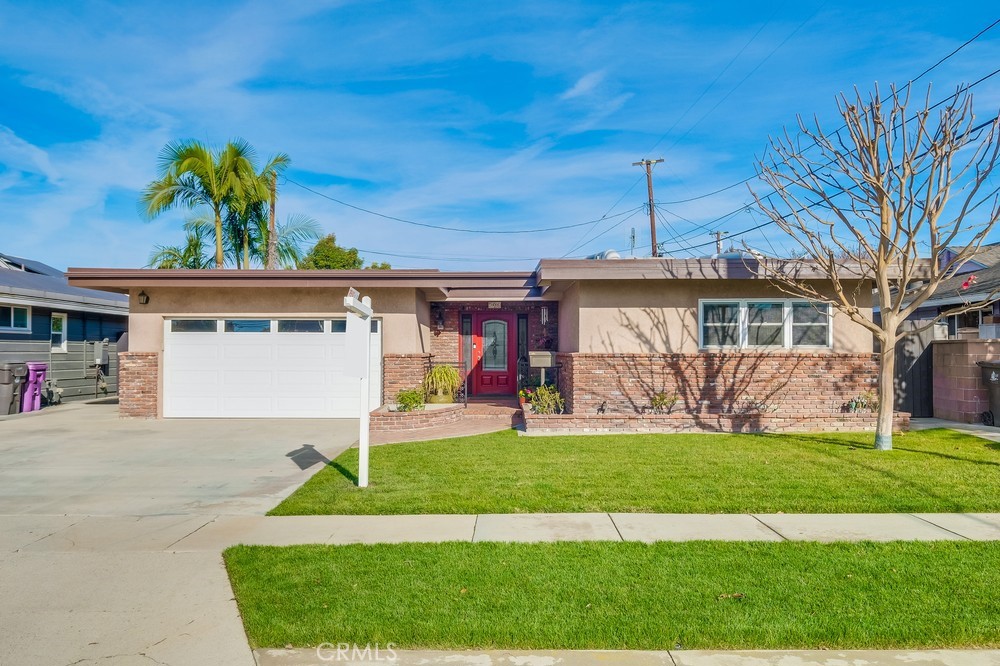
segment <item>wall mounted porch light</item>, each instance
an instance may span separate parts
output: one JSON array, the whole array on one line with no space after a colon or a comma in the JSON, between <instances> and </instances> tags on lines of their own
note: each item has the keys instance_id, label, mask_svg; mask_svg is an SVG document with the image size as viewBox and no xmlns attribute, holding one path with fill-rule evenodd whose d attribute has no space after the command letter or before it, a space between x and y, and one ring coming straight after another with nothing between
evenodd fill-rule
<instances>
[{"instance_id":1,"label":"wall mounted porch light","mask_svg":"<svg viewBox=\"0 0 1000 666\"><path fill-rule=\"evenodd\" d=\"M141 305L147 305L150 300L148 295L144 291L140 291L137 297L138 303Z\"/></svg>"}]
</instances>

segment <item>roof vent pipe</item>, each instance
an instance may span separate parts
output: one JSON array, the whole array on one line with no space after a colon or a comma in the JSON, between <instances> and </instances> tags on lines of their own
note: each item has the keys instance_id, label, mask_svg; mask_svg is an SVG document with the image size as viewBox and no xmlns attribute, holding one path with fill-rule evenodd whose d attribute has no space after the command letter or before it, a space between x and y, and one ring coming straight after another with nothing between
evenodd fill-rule
<instances>
[{"instance_id":1,"label":"roof vent pipe","mask_svg":"<svg viewBox=\"0 0 1000 666\"><path fill-rule=\"evenodd\" d=\"M616 250L611 249L592 255L588 256L587 259L593 260L597 260L620 259L621 257L619 253Z\"/></svg>"}]
</instances>

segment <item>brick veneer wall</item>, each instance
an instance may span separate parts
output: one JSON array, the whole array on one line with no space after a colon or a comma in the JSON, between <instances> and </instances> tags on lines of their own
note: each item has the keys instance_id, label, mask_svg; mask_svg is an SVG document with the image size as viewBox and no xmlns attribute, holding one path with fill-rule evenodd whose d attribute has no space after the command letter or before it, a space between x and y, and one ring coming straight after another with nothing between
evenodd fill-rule
<instances>
[{"instance_id":1,"label":"brick veneer wall","mask_svg":"<svg viewBox=\"0 0 1000 666\"><path fill-rule=\"evenodd\" d=\"M979 423L983 412L989 410L988 390L982 381L981 370L975 363L981 360L1000 360L1000 340L937 340L932 342L933 384L933 412L935 417L965 423ZM999 421L1000 415L994 415Z\"/></svg>"},{"instance_id":2,"label":"brick veneer wall","mask_svg":"<svg viewBox=\"0 0 1000 666\"><path fill-rule=\"evenodd\" d=\"M136 352L123 352L118 355L119 367L118 386L119 416L123 418L143 418L150 419L158 417L159 354L155 352Z\"/></svg>"},{"instance_id":3,"label":"brick veneer wall","mask_svg":"<svg viewBox=\"0 0 1000 666\"><path fill-rule=\"evenodd\" d=\"M383 354L383 403L395 403L397 394L401 391L420 387L429 368L431 355L426 353L420 354Z\"/></svg>"},{"instance_id":4,"label":"brick veneer wall","mask_svg":"<svg viewBox=\"0 0 1000 666\"><path fill-rule=\"evenodd\" d=\"M639 414L649 409L652 396L660 392L679 395L675 410L697 415L751 412L767 413L771 418L816 418L843 414L845 404L855 397L877 387L877 358L871 354L796 353L606 354L563 353L558 356L562 364L560 389L567 402L567 410L576 415L607 414Z\"/></svg>"}]
</instances>

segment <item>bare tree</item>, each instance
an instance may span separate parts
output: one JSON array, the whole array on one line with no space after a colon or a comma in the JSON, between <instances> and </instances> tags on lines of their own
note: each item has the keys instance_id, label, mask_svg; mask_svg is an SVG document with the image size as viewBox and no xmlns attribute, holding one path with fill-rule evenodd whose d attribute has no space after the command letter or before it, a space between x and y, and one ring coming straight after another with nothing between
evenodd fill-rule
<instances>
[{"instance_id":1,"label":"bare tree","mask_svg":"<svg viewBox=\"0 0 1000 666\"><path fill-rule=\"evenodd\" d=\"M920 109L911 111L909 85L904 92L893 87L884 101L877 88L866 98L856 89L853 96L840 95L837 105L845 126L828 135L815 118L810 125L799 116L797 137L787 133L770 141L770 154L758 162L758 177L775 191L772 195L754 196L758 207L804 251L800 259L773 261L754 251L762 272L784 292L826 303L873 333L879 344L879 407L875 443L876 449L891 450L894 398L895 348L900 339L917 331L901 331L899 325L935 294L939 285L975 255L1000 217L999 185L990 175L999 158L998 119L976 125L970 92L962 87L943 104L930 105L930 89ZM968 302L938 315L927 327L944 317L983 306ZM870 289L874 286L879 318L870 315ZM833 290L819 288L829 280Z\"/></svg>"}]
</instances>

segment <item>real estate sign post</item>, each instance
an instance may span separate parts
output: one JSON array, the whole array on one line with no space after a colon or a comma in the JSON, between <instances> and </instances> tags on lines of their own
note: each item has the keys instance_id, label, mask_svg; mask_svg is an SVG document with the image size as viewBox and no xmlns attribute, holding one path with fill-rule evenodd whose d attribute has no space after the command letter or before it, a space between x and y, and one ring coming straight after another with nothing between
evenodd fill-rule
<instances>
[{"instance_id":1,"label":"real estate sign post","mask_svg":"<svg viewBox=\"0 0 1000 666\"><path fill-rule=\"evenodd\" d=\"M344 305L347 312L345 375L360 379L360 407L358 487L368 487L369 447L370 377L370 350L372 311L370 297L366 296L362 298L357 290L351 288L348 295L344 299Z\"/></svg>"}]
</instances>

